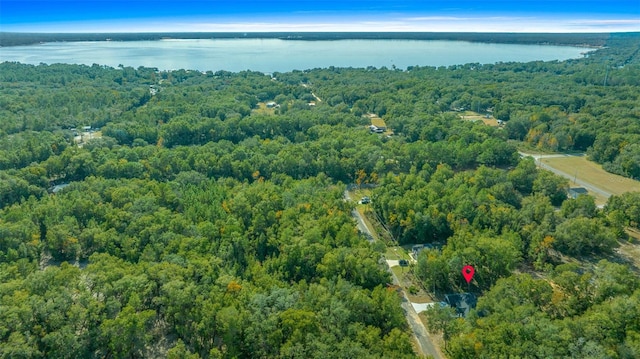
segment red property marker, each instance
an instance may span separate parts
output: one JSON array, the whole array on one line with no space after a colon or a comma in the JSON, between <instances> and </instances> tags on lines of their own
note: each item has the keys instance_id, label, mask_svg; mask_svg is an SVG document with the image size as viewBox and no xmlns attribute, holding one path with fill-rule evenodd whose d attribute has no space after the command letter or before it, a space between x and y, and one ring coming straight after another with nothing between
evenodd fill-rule
<instances>
[{"instance_id":1,"label":"red property marker","mask_svg":"<svg viewBox=\"0 0 640 359\"><path fill-rule=\"evenodd\" d=\"M468 284L469 284L473 277L475 271L473 267L469 265L467 265L462 268L462 273L464 277Z\"/></svg>"}]
</instances>

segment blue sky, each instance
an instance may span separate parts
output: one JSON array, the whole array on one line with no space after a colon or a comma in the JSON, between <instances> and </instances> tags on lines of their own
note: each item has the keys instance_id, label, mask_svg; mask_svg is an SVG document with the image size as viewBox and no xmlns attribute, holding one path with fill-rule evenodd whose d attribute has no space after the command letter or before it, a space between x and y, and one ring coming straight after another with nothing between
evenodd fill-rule
<instances>
[{"instance_id":1,"label":"blue sky","mask_svg":"<svg viewBox=\"0 0 640 359\"><path fill-rule=\"evenodd\" d=\"M334 0L314 1L189 0L182 1L164 0L48 0L44 1L16 0L0 0L0 31L41 32L118 32L227 31L240 32L263 31L435 31L582 32L640 31L640 0L544 0L432 1L428 0L414 1L371 0L339 1Z\"/></svg>"}]
</instances>

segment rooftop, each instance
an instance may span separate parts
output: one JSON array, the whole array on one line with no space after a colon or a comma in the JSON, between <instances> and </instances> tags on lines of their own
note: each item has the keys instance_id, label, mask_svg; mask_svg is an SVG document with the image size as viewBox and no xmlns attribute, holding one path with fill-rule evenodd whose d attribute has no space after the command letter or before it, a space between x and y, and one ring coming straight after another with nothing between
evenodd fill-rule
<instances>
[{"instance_id":1,"label":"rooftop","mask_svg":"<svg viewBox=\"0 0 640 359\"><path fill-rule=\"evenodd\" d=\"M450 306L456 310L456 314L460 317L466 317L471 309L475 309L477 302L477 297L472 293L463 293L459 294L449 294L445 295L445 302Z\"/></svg>"}]
</instances>

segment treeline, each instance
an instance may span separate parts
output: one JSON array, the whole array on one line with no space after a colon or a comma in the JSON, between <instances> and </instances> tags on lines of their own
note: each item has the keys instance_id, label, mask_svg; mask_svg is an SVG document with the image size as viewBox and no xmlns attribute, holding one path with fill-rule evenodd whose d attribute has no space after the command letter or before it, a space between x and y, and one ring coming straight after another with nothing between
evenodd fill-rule
<instances>
[{"instance_id":1,"label":"treeline","mask_svg":"<svg viewBox=\"0 0 640 359\"><path fill-rule=\"evenodd\" d=\"M322 32L318 33L308 32L262 32L236 33L232 32L216 33L205 32L171 33L22 33L0 32L0 46L12 46L36 44L41 42L78 41L139 41L143 40L152 41L166 39L240 39L244 38L253 39L268 39L301 40L309 41L320 40L372 39L425 40L442 40L499 43L526 44L548 44L599 47L604 45L611 34L606 33L570 33L566 34L540 33L465 33L396 32L391 33L385 32Z\"/></svg>"}]
</instances>

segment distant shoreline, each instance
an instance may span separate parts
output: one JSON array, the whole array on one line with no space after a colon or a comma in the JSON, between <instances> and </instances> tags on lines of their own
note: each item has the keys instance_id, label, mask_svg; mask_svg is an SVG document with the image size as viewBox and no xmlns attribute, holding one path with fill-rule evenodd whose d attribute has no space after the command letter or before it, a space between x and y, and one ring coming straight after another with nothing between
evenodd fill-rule
<instances>
[{"instance_id":1,"label":"distant shoreline","mask_svg":"<svg viewBox=\"0 0 640 359\"><path fill-rule=\"evenodd\" d=\"M237 32L213 33L209 32L159 33L24 33L0 32L0 47L31 45L50 42L110 41L142 41L172 39L272 39L310 41L345 40L438 40L514 44L547 45L572 46L591 48L601 48L613 34L620 35L640 36L640 33L480 33L458 32L317 32L255 32L241 33Z\"/></svg>"}]
</instances>

